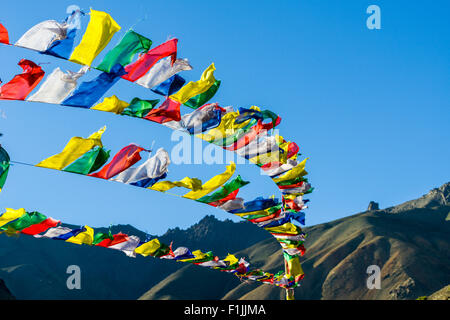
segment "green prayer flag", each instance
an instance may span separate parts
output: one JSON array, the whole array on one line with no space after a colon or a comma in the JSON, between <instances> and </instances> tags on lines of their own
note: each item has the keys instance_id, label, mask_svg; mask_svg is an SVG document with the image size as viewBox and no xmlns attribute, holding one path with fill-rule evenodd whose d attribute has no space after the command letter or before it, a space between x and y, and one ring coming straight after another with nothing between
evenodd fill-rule
<instances>
[{"instance_id":1,"label":"green prayer flag","mask_svg":"<svg viewBox=\"0 0 450 320\"><path fill-rule=\"evenodd\" d=\"M249 182L242 179L240 175L239 174L236 178L228 182L224 185L218 190L211 195L207 195L202 197L202 198L195 200L204 203L209 203L220 200L224 198L234 191L248 184Z\"/></svg>"},{"instance_id":2,"label":"green prayer flag","mask_svg":"<svg viewBox=\"0 0 450 320\"><path fill-rule=\"evenodd\" d=\"M212 86L206 91L200 94L193 97L183 104L191 108L196 109L200 107L210 100L215 94L219 88L221 83L221 80L216 80Z\"/></svg>"},{"instance_id":3,"label":"green prayer flag","mask_svg":"<svg viewBox=\"0 0 450 320\"><path fill-rule=\"evenodd\" d=\"M106 163L109 157L110 150L107 151L99 146L98 145L84 154L65 168L62 170L64 171L86 175L97 170Z\"/></svg>"},{"instance_id":4,"label":"green prayer flag","mask_svg":"<svg viewBox=\"0 0 450 320\"><path fill-rule=\"evenodd\" d=\"M161 243L161 245L151 256L159 258L160 257L169 254L170 250L170 247L166 245Z\"/></svg>"},{"instance_id":5,"label":"green prayer flag","mask_svg":"<svg viewBox=\"0 0 450 320\"><path fill-rule=\"evenodd\" d=\"M148 51L152 45L152 41L149 39L140 35L132 30L128 30L124 36L118 44L110 51L106 54L103 60L97 68L102 71L109 73L111 69L114 65L119 64L125 67L127 65L131 63L133 58L135 54Z\"/></svg>"},{"instance_id":6,"label":"green prayer flag","mask_svg":"<svg viewBox=\"0 0 450 320\"><path fill-rule=\"evenodd\" d=\"M0 145L0 193L6 181L7 176L9 171L10 163L10 159L8 154Z\"/></svg>"},{"instance_id":7,"label":"green prayer flag","mask_svg":"<svg viewBox=\"0 0 450 320\"><path fill-rule=\"evenodd\" d=\"M96 245L106 239L114 240L112 239L114 239L113 234L112 236L110 229L108 233L106 233L100 232L95 234L94 237L92 244L92 245Z\"/></svg>"},{"instance_id":8,"label":"green prayer flag","mask_svg":"<svg viewBox=\"0 0 450 320\"><path fill-rule=\"evenodd\" d=\"M249 131L250 131L252 126L254 126L257 122L257 120L253 119L251 119L247 125L245 127L237 129L234 133L228 136L223 139L218 139L210 142L220 146L228 146L237 141Z\"/></svg>"},{"instance_id":9,"label":"green prayer flag","mask_svg":"<svg viewBox=\"0 0 450 320\"><path fill-rule=\"evenodd\" d=\"M19 218L5 225L0 228L2 230L7 230L12 231L10 230L18 231L22 230L32 225L37 224L47 219L48 218L44 215L38 212L33 212L29 213L27 212L26 214Z\"/></svg>"},{"instance_id":10,"label":"green prayer flag","mask_svg":"<svg viewBox=\"0 0 450 320\"><path fill-rule=\"evenodd\" d=\"M159 99L151 100L143 100L138 98L134 98L130 103L130 105L124 109L124 110L121 114L135 117L142 118L149 112L158 104L160 100Z\"/></svg>"}]
</instances>

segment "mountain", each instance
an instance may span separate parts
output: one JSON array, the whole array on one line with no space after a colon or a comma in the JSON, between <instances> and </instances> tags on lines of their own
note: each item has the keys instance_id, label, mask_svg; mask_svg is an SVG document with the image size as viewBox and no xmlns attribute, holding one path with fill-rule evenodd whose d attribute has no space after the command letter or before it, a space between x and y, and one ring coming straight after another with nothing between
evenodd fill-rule
<instances>
[{"instance_id":1,"label":"mountain","mask_svg":"<svg viewBox=\"0 0 450 320\"><path fill-rule=\"evenodd\" d=\"M30 236L9 237L0 234L0 276L17 299L136 299L152 287L182 267L182 263L139 256L135 258L130 258L118 251L104 248L79 245L48 239L36 239ZM230 220L220 221L212 216L206 216L200 222L183 231L178 228L169 230L162 236L158 238L164 243L168 244L173 241L173 247L186 246L192 249L212 250L218 255L222 256L228 253L227 248L231 252L241 250L270 236L263 230L256 228L247 222L235 223ZM80 267L81 273L81 290L69 290L65 284L70 274L65 273L69 265L76 265ZM131 235L138 235L142 240L148 236L144 233L129 225L111 226L112 233L122 232ZM95 230L105 232L109 228L95 228ZM225 275L232 280L239 282L233 276ZM75 229L80 226L64 225ZM232 236L239 233L239 237Z\"/></svg>"},{"instance_id":2,"label":"mountain","mask_svg":"<svg viewBox=\"0 0 450 320\"><path fill-rule=\"evenodd\" d=\"M450 300L450 285L447 286L435 292L428 297L427 296L427 300Z\"/></svg>"},{"instance_id":3,"label":"mountain","mask_svg":"<svg viewBox=\"0 0 450 320\"><path fill-rule=\"evenodd\" d=\"M415 299L420 296L429 295L450 283L450 182L432 190L421 198L382 210L370 210L334 221L310 227L304 229L307 234L306 245L307 251L302 260L306 275L300 287L295 289L296 299ZM221 282L221 277L207 270L203 271L212 281L190 281L199 272L192 266L186 266L172 274L145 293L140 299L284 299L284 292L278 288L250 283L240 283L225 294L218 290L210 290L212 282L217 287L229 288L230 282ZM283 266L283 260L277 243L272 239L267 239L236 254L248 257L252 264L270 271L280 270ZM366 285L368 276L367 269L370 265L380 266L381 274L381 288L369 290ZM195 287L195 292L177 289ZM379 208L373 204L370 208Z\"/></svg>"},{"instance_id":4,"label":"mountain","mask_svg":"<svg viewBox=\"0 0 450 320\"><path fill-rule=\"evenodd\" d=\"M14 297L6 286L3 280L0 279L0 300L11 300L15 299Z\"/></svg>"},{"instance_id":5,"label":"mountain","mask_svg":"<svg viewBox=\"0 0 450 320\"><path fill-rule=\"evenodd\" d=\"M369 210L344 218L304 229L308 236L305 243L307 250L302 260L306 276L300 287L295 289L296 299L416 299L422 296L429 296L450 283L450 182L419 198L393 207L380 210L376 203L372 203ZM5 293L10 291L17 299L244 299L284 299L284 292L280 288L252 283L242 283L232 275L200 267L140 256L133 259L118 251L97 247L83 246L47 239L35 239L29 236L11 237L0 235L0 275L9 290L0 281L0 299L4 299ZM165 243L173 242L173 247L186 246L192 249L212 250L218 255L223 256L229 252L247 258L253 266L275 272L283 269L283 260L279 244L266 232L246 222L219 221L212 216L206 216L196 224L185 230L177 228L168 230L160 239ZM65 284L69 275L66 271L69 265L78 265L81 270L81 290L69 290ZM381 289L368 289L366 285L368 275L366 271L369 265L378 265L381 271ZM129 225L111 226L112 233L123 232L146 239L146 234ZM100 232L108 229L95 228Z\"/></svg>"}]
</instances>

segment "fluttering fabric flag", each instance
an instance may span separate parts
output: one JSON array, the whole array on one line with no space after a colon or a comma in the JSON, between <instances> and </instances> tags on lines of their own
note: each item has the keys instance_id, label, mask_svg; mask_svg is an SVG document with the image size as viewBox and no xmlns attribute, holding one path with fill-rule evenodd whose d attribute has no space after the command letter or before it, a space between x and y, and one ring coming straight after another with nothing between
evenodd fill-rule
<instances>
[{"instance_id":1,"label":"fluttering fabric flag","mask_svg":"<svg viewBox=\"0 0 450 320\"><path fill-rule=\"evenodd\" d=\"M1 192L5 184L8 174L10 166L10 158L8 154L5 149L0 146L0 192Z\"/></svg>"},{"instance_id":2,"label":"fluttering fabric flag","mask_svg":"<svg viewBox=\"0 0 450 320\"><path fill-rule=\"evenodd\" d=\"M7 29L0 23L0 43L7 44L9 44L9 37Z\"/></svg>"},{"instance_id":3,"label":"fluttering fabric flag","mask_svg":"<svg viewBox=\"0 0 450 320\"><path fill-rule=\"evenodd\" d=\"M216 80L212 86L207 90L206 91L191 98L183 104L191 108L196 109L208 102L216 93L218 90L220 86L221 82L220 80Z\"/></svg>"},{"instance_id":4,"label":"fluttering fabric flag","mask_svg":"<svg viewBox=\"0 0 450 320\"><path fill-rule=\"evenodd\" d=\"M182 77L176 74L175 75L153 88L151 90L156 93L164 96L168 96L176 92L184 85L185 81Z\"/></svg>"},{"instance_id":5,"label":"fluttering fabric flag","mask_svg":"<svg viewBox=\"0 0 450 320\"><path fill-rule=\"evenodd\" d=\"M177 45L178 39L172 39L150 50L144 54L135 62L130 64L125 67L126 74L122 76L125 79L133 82L144 76L158 61L166 57L171 57L172 66L176 60L177 50Z\"/></svg>"},{"instance_id":6,"label":"fluttering fabric flag","mask_svg":"<svg viewBox=\"0 0 450 320\"><path fill-rule=\"evenodd\" d=\"M229 180L234 173L236 168L236 164L231 161L229 165L226 168L225 172L215 176L203 184L201 189L196 191L191 191L182 196L185 198L196 200L212 192L221 186L227 181Z\"/></svg>"},{"instance_id":7,"label":"fluttering fabric flag","mask_svg":"<svg viewBox=\"0 0 450 320\"><path fill-rule=\"evenodd\" d=\"M233 151L237 150L244 147L250 143L258 137L266 134L268 130L270 130L279 125L282 119L276 114L268 110L261 111L257 106L253 106L249 109L243 108L239 108L239 114L236 118L234 123L239 124L247 123L247 121L251 121L252 125L250 128L246 127L248 129L241 129L244 131L243 134L238 135L233 143L225 148L226 150ZM271 121L267 123L262 122L266 119L270 119ZM257 121L257 124L253 126L253 121Z\"/></svg>"},{"instance_id":8,"label":"fluttering fabric flag","mask_svg":"<svg viewBox=\"0 0 450 320\"><path fill-rule=\"evenodd\" d=\"M144 119L159 123L161 124L170 121L181 121L180 107L180 103L171 99L168 96L165 101L157 108L152 110L146 115L145 115Z\"/></svg>"},{"instance_id":9,"label":"fluttering fabric flag","mask_svg":"<svg viewBox=\"0 0 450 320\"><path fill-rule=\"evenodd\" d=\"M57 220L51 218L47 218L41 222L37 224L35 224L21 230L21 233L31 235L35 235L44 232L50 228L56 227L60 222L61 221Z\"/></svg>"},{"instance_id":10,"label":"fluttering fabric flag","mask_svg":"<svg viewBox=\"0 0 450 320\"><path fill-rule=\"evenodd\" d=\"M24 70L21 74L14 76L12 80L0 87L0 99L15 100L24 100L28 95L38 84L43 78L45 73L40 66L29 60L23 59L17 64Z\"/></svg>"},{"instance_id":11,"label":"fluttering fabric flag","mask_svg":"<svg viewBox=\"0 0 450 320\"><path fill-rule=\"evenodd\" d=\"M136 97L132 99L129 105L123 110L121 114L130 116L135 117L142 118L147 114L158 104L160 100L159 99L151 100L144 100Z\"/></svg>"},{"instance_id":12,"label":"fluttering fabric flag","mask_svg":"<svg viewBox=\"0 0 450 320\"><path fill-rule=\"evenodd\" d=\"M79 78L83 76L87 71L87 67L83 67L77 72L68 71L65 73L58 67L49 75L48 75L44 82L34 94L27 98L27 101L32 101L56 104L60 104L74 91L77 86L77 82Z\"/></svg>"},{"instance_id":13,"label":"fluttering fabric flag","mask_svg":"<svg viewBox=\"0 0 450 320\"><path fill-rule=\"evenodd\" d=\"M47 238L52 239L65 240L69 238L75 234L72 229L65 227L60 226L56 226L47 230L44 234L38 234L32 235L36 238ZM82 231L80 229L78 233ZM65 239L61 238L65 236Z\"/></svg>"},{"instance_id":14,"label":"fluttering fabric flag","mask_svg":"<svg viewBox=\"0 0 450 320\"><path fill-rule=\"evenodd\" d=\"M94 229L86 225L85 225L82 232L80 232L64 241L82 245L80 244L84 244L91 245L93 241L94 237Z\"/></svg>"},{"instance_id":15,"label":"fluttering fabric flag","mask_svg":"<svg viewBox=\"0 0 450 320\"><path fill-rule=\"evenodd\" d=\"M190 134L196 134L201 133L218 126L220 124L222 115L226 113L225 109L221 108L217 103L207 104L197 109L190 113L186 114L182 116L180 121L172 121L162 124L174 130L181 130L186 131Z\"/></svg>"},{"instance_id":16,"label":"fluttering fabric flag","mask_svg":"<svg viewBox=\"0 0 450 320\"><path fill-rule=\"evenodd\" d=\"M157 86L173 76L179 72L184 71L192 70L192 67L189 63L188 59L177 59L172 63L172 57L167 57L160 60L144 75L135 82L142 86L150 89Z\"/></svg>"},{"instance_id":17,"label":"fluttering fabric flag","mask_svg":"<svg viewBox=\"0 0 450 320\"><path fill-rule=\"evenodd\" d=\"M26 212L24 208L19 209L15 210L10 208L6 208L6 211L0 217L0 227L2 227L10 222L20 218L26 214Z\"/></svg>"},{"instance_id":18,"label":"fluttering fabric flag","mask_svg":"<svg viewBox=\"0 0 450 320\"><path fill-rule=\"evenodd\" d=\"M121 100L115 95L114 95L110 97L105 97L103 101L100 103L90 108L91 109L100 111L116 113L117 114L121 114L129 105L130 104L126 102Z\"/></svg>"},{"instance_id":19,"label":"fluttering fabric flag","mask_svg":"<svg viewBox=\"0 0 450 320\"><path fill-rule=\"evenodd\" d=\"M220 207L231 200L231 201L234 200L239 199L237 198L236 197L239 191L239 188L236 189L223 198L217 200L212 202L207 203L212 206L219 207ZM223 187L222 186L221 190L214 192L214 194L212 195L218 194L220 193Z\"/></svg>"},{"instance_id":20,"label":"fluttering fabric flag","mask_svg":"<svg viewBox=\"0 0 450 320\"><path fill-rule=\"evenodd\" d=\"M194 82L192 81L187 84L182 88L175 94L170 96L172 100L180 102L182 104L186 103L188 100L196 96L205 92L213 86L216 81L214 75L215 67L213 62L203 73L199 81Z\"/></svg>"},{"instance_id":21,"label":"fluttering fabric flag","mask_svg":"<svg viewBox=\"0 0 450 320\"><path fill-rule=\"evenodd\" d=\"M225 145L229 142L227 138L231 138L233 140L243 134L254 124L255 120L251 119L239 124L234 121L239 114L238 110L235 112L229 112L222 116L220 124L216 127L202 134L197 135L199 138L211 143L213 143L221 145Z\"/></svg>"},{"instance_id":22,"label":"fluttering fabric flag","mask_svg":"<svg viewBox=\"0 0 450 320\"><path fill-rule=\"evenodd\" d=\"M116 177L111 179L112 180L127 184L135 185L137 186L146 188L155 183L167 173L170 160L168 152L162 148L157 150L154 156L150 158L141 165L136 168L131 167L122 172Z\"/></svg>"},{"instance_id":23,"label":"fluttering fabric flag","mask_svg":"<svg viewBox=\"0 0 450 320\"><path fill-rule=\"evenodd\" d=\"M110 150L106 150L98 146L94 146L94 147L63 169L63 171L81 174L84 175L94 172L101 168L107 161L110 155Z\"/></svg>"},{"instance_id":24,"label":"fluttering fabric flag","mask_svg":"<svg viewBox=\"0 0 450 320\"><path fill-rule=\"evenodd\" d=\"M170 181L166 180L164 181L160 181L149 187L147 188L157 191L161 192L165 192L175 187L181 187L195 191L200 190L202 187L202 181L196 178L194 178L186 177L179 181Z\"/></svg>"},{"instance_id":25,"label":"fluttering fabric flag","mask_svg":"<svg viewBox=\"0 0 450 320\"><path fill-rule=\"evenodd\" d=\"M35 166L59 170L61 170L81 157L96 146L102 148L103 146L101 140L102 135L106 129L105 126L98 131L94 133L86 139L81 137L75 137L71 138L61 153L57 154L42 161Z\"/></svg>"},{"instance_id":26,"label":"fluttering fabric flag","mask_svg":"<svg viewBox=\"0 0 450 320\"><path fill-rule=\"evenodd\" d=\"M278 199L271 199L273 198L266 199L261 197L257 197L257 198L251 201L245 202L244 207L243 209L229 211L229 212L234 214L241 213L248 213L250 212L263 210L274 207L278 205L279 205Z\"/></svg>"},{"instance_id":27,"label":"fluttering fabric flag","mask_svg":"<svg viewBox=\"0 0 450 320\"><path fill-rule=\"evenodd\" d=\"M274 163L270 163L266 165L261 166L262 171L263 169L264 174L273 177L280 175L292 169L298 165L298 162L295 160L288 159L286 163L285 164L279 163L281 162Z\"/></svg>"},{"instance_id":28,"label":"fluttering fabric flag","mask_svg":"<svg viewBox=\"0 0 450 320\"><path fill-rule=\"evenodd\" d=\"M92 107L120 78L125 72L123 68L120 64L116 64L112 69L110 73L103 72L92 81L83 82L73 93L73 94L63 101L62 105L77 107L88 108Z\"/></svg>"},{"instance_id":29,"label":"fluttering fabric flag","mask_svg":"<svg viewBox=\"0 0 450 320\"><path fill-rule=\"evenodd\" d=\"M105 179L109 179L115 176L130 167L141 159L140 152L146 149L134 144L130 144L119 151L108 164L107 164L98 172L90 174L88 175L93 177Z\"/></svg>"},{"instance_id":30,"label":"fluttering fabric flag","mask_svg":"<svg viewBox=\"0 0 450 320\"><path fill-rule=\"evenodd\" d=\"M117 243L113 243L107 247L110 249L113 249L121 251L130 257L136 257L135 249L137 248L140 243L140 241L139 237L135 236L127 236L126 240Z\"/></svg>"},{"instance_id":31,"label":"fluttering fabric flag","mask_svg":"<svg viewBox=\"0 0 450 320\"><path fill-rule=\"evenodd\" d=\"M152 256L160 249L161 245L160 241L157 239L153 239L153 240L146 242L138 246L135 250L135 252L139 254L144 256L144 257L148 256Z\"/></svg>"},{"instance_id":32,"label":"fluttering fabric flag","mask_svg":"<svg viewBox=\"0 0 450 320\"><path fill-rule=\"evenodd\" d=\"M303 162L298 163L295 167L283 174L272 180L276 183L277 183L301 177L307 174L306 169L305 171L305 166L307 158L302 161Z\"/></svg>"},{"instance_id":33,"label":"fluttering fabric flag","mask_svg":"<svg viewBox=\"0 0 450 320\"><path fill-rule=\"evenodd\" d=\"M95 68L105 72L109 72L114 65L119 64L124 67L132 62L133 57L137 54L147 52L150 48L152 44L151 40L141 35L130 29L125 34L117 45L113 49L108 52L100 64Z\"/></svg>"},{"instance_id":34,"label":"fluttering fabric flag","mask_svg":"<svg viewBox=\"0 0 450 320\"><path fill-rule=\"evenodd\" d=\"M0 231L1 230L5 231L10 234L14 234L20 231L33 225L38 224L45 220L46 216L38 212L24 212L26 213L15 220L11 221L7 224L0 227Z\"/></svg>"},{"instance_id":35,"label":"fluttering fabric flag","mask_svg":"<svg viewBox=\"0 0 450 320\"><path fill-rule=\"evenodd\" d=\"M242 179L240 175L239 174L236 178L228 182L224 185L218 190L212 194L208 196L204 196L198 199L197 200L197 201L205 203L211 203L225 198L229 195L235 191L248 184L249 182ZM236 193L234 196L235 197ZM226 199L229 200L231 199Z\"/></svg>"},{"instance_id":36,"label":"fluttering fabric flag","mask_svg":"<svg viewBox=\"0 0 450 320\"><path fill-rule=\"evenodd\" d=\"M108 44L115 33L121 29L121 28L108 13L91 9L90 12L90 21L80 43L75 48L70 56L69 60L80 64L90 66L95 58Z\"/></svg>"},{"instance_id":37,"label":"fluttering fabric flag","mask_svg":"<svg viewBox=\"0 0 450 320\"><path fill-rule=\"evenodd\" d=\"M54 20L46 20L34 26L25 33L14 45L17 46L26 48L42 52L45 52L51 45L54 41L65 39L67 35L67 27L68 27L65 23L61 23Z\"/></svg>"},{"instance_id":38,"label":"fluttering fabric flag","mask_svg":"<svg viewBox=\"0 0 450 320\"><path fill-rule=\"evenodd\" d=\"M79 10L73 10L64 22L63 26L65 29L66 34L64 38L56 40L42 53L65 59L68 60L73 49L75 38L77 34L77 30L81 24L81 16L85 14Z\"/></svg>"},{"instance_id":39,"label":"fluttering fabric flag","mask_svg":"<svg viewBox=\"0 0 450 320\"><path fill-rule=\"evenodd\" d=\"M275 136L271 136L263 135L259 140L254 140L246 146L242 148L237 150L236 153L240 156L247 158L252 158L262 154L266 154L266 153L278 151L279 149Z\"/></svg>"},{"instance_id":40,"label":"fluttering fabric flag","mask_svg":"<svg viewBox=\"0 0 450 320\"><path fill-rule=\"evenodd\" d=\"M302 196L292 195L284 195L283 198L284 203L291 209L298 212L299 211L307 208L306 204L307 200L303 200L303 198Z\"/></svg>"}]
</instances>

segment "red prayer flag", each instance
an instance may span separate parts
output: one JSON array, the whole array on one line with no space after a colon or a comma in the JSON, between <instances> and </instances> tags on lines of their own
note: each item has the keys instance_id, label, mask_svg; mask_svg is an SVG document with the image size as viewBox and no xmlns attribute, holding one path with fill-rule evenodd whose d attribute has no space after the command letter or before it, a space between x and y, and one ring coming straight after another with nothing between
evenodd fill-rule
<instances>
[{"instance_id":1,"label":"red prayer flag","mask_svg":"<svg viewBox=\"0 0 450 320\"><path fill-rule=\"evenodd\" d=\"M7 29L0 23L0 43L9 44L9 38Z\"/></svg>"},{"instance_id":2,"label":"red prayer flag","mask_svg":"<svg viewBox=\"0 0 450 320\"><path fill-rule=\"evenodd\" d=\"M87 175L90 176L105 179L109 179L130 167L141 159L141 157L139 153L145 149L135 144L131 144L121 149L113 158L110 163L107 164L98 172Z\"/></svg>"},{"instance_id":3,"label":"red prayer flag","mask_svg":"<svg viewBox=\"0 0 450 320\"><path fill-rule=\"evenodd\" d=\"M253 223L257 223L266 221L277 218L281 213L281 209L278 210L278 211L268 216L258 218L249 220L247 220Z\"/></svg>"},{"instance_id":4,"label":"red prayer flag","mask_svg":"<svg viewBox=\"0 0 450 320\"><path fill-rule=\"evenodd\" d=\"M152 109L148 114L144 116L144 120L145 119L156 122L161 124L170 121L181 121L180 107L180 103L171 99L168 96L165 101L162 104L162 105L155 109Z\"/></svg>"},{"instance_id":5,"label":"red prayer flag","mask_svg":"<svg viewBox=\"0 0 450 320\"><path fill-rule=\"evenodd\" d=\"M49 229L49 228L56 227L60 222L59 220L55 220L51 218L47 218L47 219L39 223L26 228L22 230L21 229L21 233L29 235L35 235L43 232Z\"/></svg>"},{"instance_id":6,"label":"red prayer flag","mask_svg":"<svg viewBox=\"0 0 450 320\"><path fill-rule=\"evenodd\" d=\"M224 147L224 149L231 151L237 150L246 146L247 145L257 137L264 129L264 125L260 119L257 124L250 128L252 129L231 145L227 147Z\"/></svg>"},{"instance_id":7,"label":"red prayer flag","mask_svg":"<svg viewBox=\"0 0 450 320\"><path fill-rule=\"evenodd\" d=\"M171 56L172 64L175 62L177 54L177 43L178 39L172 39L158 46L153 49L148 51L143 55L135 62L125 66L125 70L128 74L123 75L122 78L133 82L137 80L143 76L161 59L166 57Z\"/></svg>"},{"instance_id":8,"label":"red prayer flag","mask_svg":"<svg viewBox=\"0 0 450 320\"><path fill-rule=\"evenodd\" d=\"M113 235L113 239L105 239L103 240L95 246L107 247L111 246L124 242L128 240L128 235L122 233L118 233L118 234Z\"/></svg>"},{"instance_id":9,"label":"red prayer flag","mask_svg":"<svg viewBox=\"0 0 450 320\"><path fill-rule=\"evenodd\" d=\"M239 189L236 189L236 190L232 192L227 196L226 197L216 201L209 203L208 204L215 207L222 205L226 202L230 200L234 200L236 197L239 191Z\"/></svg>"},{"instance_id":10,"label":"red prayer flag","mask_svg":"<svg viewBox=\"0 0 450 320\"><path fill-rule=\"evenodd\" d=\"M23 69L23 73L15 76L12 80L0 87L0 99L17 100L24 100L27 96L37 85L43 78L45 73L40 66L29 60L23 59L17 64Z\"/></svg>"},{"instance_id":11,"label":"red prayer flag","mask_svg":"<svg viewBox=\"0 0 450 320\"><path fill-rule=\"evenodd\" d=\"M277 187L282 190L295 188L300 187L302 186L304 182L303 181L290 185L283 185Z\"/></svg>"},{"instance_id":12,"label":"red prayer flag","mask_svg":"<svg viewBox=\"0 0 450 320\"><path fill-rule=\"evenodd\" d=\"M290 142L288 146L287 159L288 157L288 159L297 154L298 154L299 150L299 146L294 142Z\"/></svg>"}]
</instances>

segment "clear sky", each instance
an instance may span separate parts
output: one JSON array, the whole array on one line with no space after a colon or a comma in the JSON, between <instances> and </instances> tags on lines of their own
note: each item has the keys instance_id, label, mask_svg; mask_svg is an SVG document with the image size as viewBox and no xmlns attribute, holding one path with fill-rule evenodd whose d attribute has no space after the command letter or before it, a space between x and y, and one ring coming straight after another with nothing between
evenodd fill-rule
<instances>
[{"instance_id":1,"label":"clear sky","mask_svg":"<svg viewBox=\"0 0 450 320\"><path fill-rule=\"evenodd\" d=\"M219 92L213 99L222 106L247 107L254 105L275 111L282 117L280 134L299 145L303 155L310 158L307 167L310 181L315 188L306 217L307 226L328 221L364 211L371 200L377 201L384 208L415 198L450 180L450 89L450 31L448 15L450 5L448 1L189 1L21 1L2 2L0 20L9 31L12 43L35 24L47 19L64 20L67 6L74 4L88 11L89 7L109 13L123 27L93 64L98 65L105 53L116 44L129 27L153 40L153 47L174 36L179 39L178 56L188 58L195 69L181 74L187 81L196 80L212 61L216 66L215 78L223 80ZM221 219L232 218L230 214L199 203L152 191L87 177L52 170L14 165L0 198L0 207L24 208L38 211L68 223L98 226L121 223L128 223L154 234L162 234L169 226L185 228L210 213ZM171 130L152 122L101 112L27 102L0 101L0 141L14 160L37 164L40 160L60 152L71 136L87 136L104 125L108 127L102 142L114 153L132 141L147 147L164 147L169 151L177 143L170 141ZM5 83L20 71L17 62L24 57L41 64L48 73L58 66L75 71L78 65L16 47L0 46L0 77ZM253 182L241 190L248 201L257 196L280 195L275 185L254 166L240 164L236 172ZM169 178L175 180L188 175L205 180L224 169L224 165L171 165ZM120 81L107 93L128 101L135 97L151 99L158 97L147 89L125 81ZM373 3L381 8L381 30L368 30L366 8ZM191 112L188 108L182 106L182 112Z\"/></svg>"}]
</instances>

